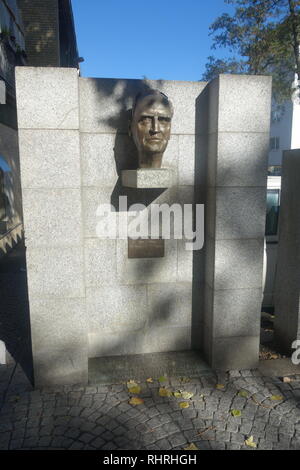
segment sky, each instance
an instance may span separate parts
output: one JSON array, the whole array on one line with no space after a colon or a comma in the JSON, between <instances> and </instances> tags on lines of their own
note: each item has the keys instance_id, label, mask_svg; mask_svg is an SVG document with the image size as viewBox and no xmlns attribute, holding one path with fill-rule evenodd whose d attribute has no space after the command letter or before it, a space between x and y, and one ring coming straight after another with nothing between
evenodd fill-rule
<instances>
[{"instance_id":1,"label":"sky","mask_svg":"<svg viewBox=\"0 0 300 470\"><path fill-rule=\"evenodd\" d=\"M212 38L209 34L209 25L224 12L233 12L233 7L222 0L152 0L148 1L138 0L72 0L79 55L85 59L81 66L81 74L85 77L130 78L140 79L146 77L150 79L179 80L195 81L200 80L206 64L208 56L213 54L219 57L226 57L229 53L223 50L211 51Z\"/></svg>"}]
</instances>

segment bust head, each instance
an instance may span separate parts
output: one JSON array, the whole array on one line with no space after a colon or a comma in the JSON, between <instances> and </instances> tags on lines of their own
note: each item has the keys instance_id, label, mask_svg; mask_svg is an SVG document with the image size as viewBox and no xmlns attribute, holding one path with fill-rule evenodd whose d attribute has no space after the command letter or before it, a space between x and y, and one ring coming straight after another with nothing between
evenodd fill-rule
<instances>
[{"instance_id":1,"label":"bust head","mask_svg":"<svg viewBox=\"0 0 300 470\"><path fill-rule=\"evenodd\" d=\"M150 90L145 93L137 95L133 107L132 114L132 118L130 126L130 131L138 151L139 165L140 168L161 168L163 154L170 138L171 125L171 121L173 114L173 107L167 96L157 90Z\"/></svg>"}]
</instances>

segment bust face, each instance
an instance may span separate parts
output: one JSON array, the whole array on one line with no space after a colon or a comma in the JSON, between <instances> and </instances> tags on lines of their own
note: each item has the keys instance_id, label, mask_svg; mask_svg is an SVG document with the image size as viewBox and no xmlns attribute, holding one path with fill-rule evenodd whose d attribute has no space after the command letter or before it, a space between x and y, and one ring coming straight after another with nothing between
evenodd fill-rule
<instances>
[{"instance_id":1,"label":"bust face","mask_svg":"<svg viewBox=\"0 0 300 470\"><path fill-rule=\"evenodd\" d=\"M138 150L140 167L160 167L163 154L170 138L172 113L172 110L166 98L165 100L163 95L153 94L140 99L137 104L134 113L131 125L131 131L133 139Z\"/></svg>"}]
</instances>

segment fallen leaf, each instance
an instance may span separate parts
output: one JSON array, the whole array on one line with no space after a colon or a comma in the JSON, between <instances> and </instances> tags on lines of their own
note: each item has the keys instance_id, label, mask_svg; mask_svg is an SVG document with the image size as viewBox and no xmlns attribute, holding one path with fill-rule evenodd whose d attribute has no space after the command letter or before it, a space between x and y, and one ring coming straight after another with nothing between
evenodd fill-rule
<instances>
[{"instance_id":1,"label":"fallen leaf","mask_svg":"<svg viewBox=\"0 0 300 470\"><path fill-rule=\"evenodd\" d=\"M192 398L195 395L191 392L185 391L180 390L173 393L173 395L177 398L183 398L187 400L188 399Z\"/></svg>"},{"instance_id":2,"label":"fallen leaf","mask_svg":"<svg viewBox=\"0 0 300 470\"><path fill-rule=\"evenodd\" d=\"M180 402L179 405L179 407L183 409L188 408L189 408L190 404L187 402Z\"/></svg>"},{"instance_id":3,"label":"fallen leaf","mask_svg":"<svg viewBox=\"0 0 300 470\"><path fill-rule=\"evenodd\" d=\"M162 377L159 377L158 381L161 383L167 381L167 378L164 376L160 376Z\"/></svg>"},{"instance_id":4,"label":"fallen leaf","mask_svg":"<svg viewBox=\"0 0 300 470\"><path fill-rule=\"evenodd\" d=\"M248 396L248 392L245 390L240 390L238 394L238 396L245 398L249 397Z\"/></svg>"},{"instance_id":5,"label":"fallen leaf","mask_svg":"<svg viewBox=\"0 0 300 470\"><path fill-rule=\"evenodd\" d=\"M138 397L132 397L129 401L128 403L132 405L140 405L144 403L144 400Z\"/></svg>"},{"instance_id":6,"label":"fallen leaf","mask_svg":"<svg viewBox=\"0 0 300 470\"><path fill-rule=\"evenodd\" d=\"M278 401L283 400L283 396L279 395L273 395L269 398L274 401Z\"/></svg>"},{"instance_id":7,"label":"fallen leaf","mask_svg":"<svg viewBox=\"0 0 300 470\"><path fill-rule=\"evenodd\" d=\"M230 412L233 417L240 417L242 413L241 412L241 411L236 409L232 409Z\"/></svg>"},{"instance_id":8,"label":"fallen leaf","mask_svg":"<svg viewBox=\"0 0 300 470\"><path fill-rule=\"evenodd\" d=\"M192 443L187 447L183 449L185 450L199 450L199 448L193 443Z\"/></svg>"},{"instance_id":9,"label":"fallen leaf","mask_svg":"<svg viewBox=\"0 0 300 470\"><path fill-rule=\"evenodd\" d=\"M253 437L254 436L250 436L249 438L244 441L244 443L245 445L250 447L255 448L257 447L257 444L254 442Z\"/></svg>"},{"instance_id":10,"label":"fallen leaf","mask_svg":"<svg viewBox=\"0 0 300 470\"><path fill-rule=\"evenodd\" d=\"M128 389L130 393L135 394L139 394L141 391L141 387L139 386L135 386L137 387L131 387Z\"/></svg>"},{"instance_id":11,"label":"fallen leaf","mask_svg":"<svg viewBox=\"0 0 300 470\"><path fill-rule=\"evenodd\" d=\"M216 387L216 389L221 390L222 390L226 387L222 384L217 384Z\"/></svg>"},{"instance_id":12,"label":"fallen leaf","mask_svg":"<svg viewBox=\"0 0 300 470\"><path fill-rule=\"evenodd\" d=\"M292 379L289 377L283 377L283 381L284 383L288 383L292 382Z\"/></svg>"},{"instance_id":13,"label":"fallen leaf","mask_svg":"<svg viewBox=\"0 0 300 470\"><path fill-rule=\"evenodd\" d=\"M147 381L145 382L149 383L153 383L153 379L151 378L149 378L145 380Z\"/></svg>"},{"instance_id":14,"label":"fallen leaf","mask_svg":"<svg viewBox=\"0 0 300 470\"><path fill-rule=\"evenodd\" d=\"M172 392L169 390L163 387L159 389L159 396L164 397L168 397L172 396Z\"/></svg>"},{"instance_id":15,"label":"fallen leaf","mask_svg":"<svg viewBox=\"0 0 300 470\"><path fill-rule=\"evenodd\" d=\"M139 394L141 392L141 388L137 383L133 381L129 381L128 383L127 381L127 387L130 393L137 394Z\"/></svg>"},{"instance_id":16,"label":"fallen leaf","mask_svg":"<svg viewBox=\"0 0 300 470\"><path fill-rule=\"evenodd\" d=\"M182 398L187 399L189 399L193 397L195 395L191 392L185 391L182 391L181 394Z\"/></svg>"}]
</instances>

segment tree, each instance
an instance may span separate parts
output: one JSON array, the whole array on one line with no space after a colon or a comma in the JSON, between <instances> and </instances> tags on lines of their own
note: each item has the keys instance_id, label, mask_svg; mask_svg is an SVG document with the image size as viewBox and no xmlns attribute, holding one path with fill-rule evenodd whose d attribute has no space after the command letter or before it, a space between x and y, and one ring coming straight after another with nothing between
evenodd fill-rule
<instances>
[{"instance_id":1,"label":"tree","mask_svg":"<svg viewBox=\"0 0 300 470\"><path fill-rule=\"evenodd\" d=\"M227 3L235 5L235 13L231 15L225 13L216 19L210 27L210 33L214 36L212 48L225 47L235 55L228 59L217 59L212 56L208 57L208 61L202 80L210 80L220 73L238 73L272 75L274 96L277 101L282 101L291 95L291 84L296 72L300 80L300 0L223 0ZM299 94L299 80L296 85Z\"/></svg>"}]
</instances>

